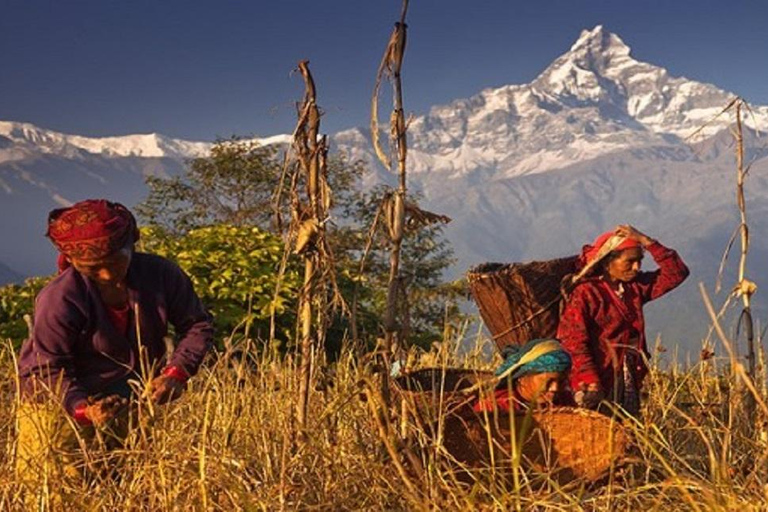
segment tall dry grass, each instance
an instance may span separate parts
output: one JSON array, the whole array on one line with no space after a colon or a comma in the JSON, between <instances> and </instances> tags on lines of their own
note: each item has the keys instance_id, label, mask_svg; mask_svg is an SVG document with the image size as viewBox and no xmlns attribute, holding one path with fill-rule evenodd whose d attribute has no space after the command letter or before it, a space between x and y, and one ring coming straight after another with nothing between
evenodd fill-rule
<instances>
[{"instance_id":1,"label":"tall dry grass","mask_svg":"<svg viewBox=\"0 0 768 512\"><path fill-rule=\"evenodd\" d=\"M159 409L154 420L130 434L124 449L111 452L94 449L87 454L93 465L90 479L72 485L64 481L49 481L50 488L68 492L68 510L595 510L766 510L768 497L768 450L765 441L751 437L754 423L766 418L745 416L724 362L714 357L686 369L673 365L666 372L654 367L645 384L648 395L642 421L626 423L634 439L633 464L616 472L599 486L577 481L564 485L521 466L514 481L493 470L477 471L471 483L456 477L455 466L441 444L414 425L401 425L409 435L410 449L400 436L401 428L390 428L383 444L371 401L376 399L377 378L372 364L359 360L350 349L325 374L315 374L305 442L300 443L295 404L301 383L297 364L253 342L244 342L210 360L193 381L187 394L177 402ZM14 356L9 344L0 351L2 402L0 409L0 510L22 510L22 488L13 471L15 395ZM411 354L410 366L485 367L482 347L459 356L456 340L447 340L429 353ZM416 454L424 470L418 475L405 454ZM99 470L105 466L116 470L118 477Z\"/></svg>"}]
</instances>

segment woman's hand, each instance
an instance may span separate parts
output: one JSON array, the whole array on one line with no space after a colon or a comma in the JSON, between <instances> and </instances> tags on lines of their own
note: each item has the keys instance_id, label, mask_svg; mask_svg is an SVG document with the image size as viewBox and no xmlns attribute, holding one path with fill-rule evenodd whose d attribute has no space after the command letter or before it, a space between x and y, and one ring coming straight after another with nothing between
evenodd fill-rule
<instances>
[{"instance_id":1,"label":"woman's hand","mask_svg":"<svg viewBox=\"0 0 768 512\"><path fill-rule=\"evenodd\" d=\"M118 395L111 395L104 398L90 402L85 407L83 412L84 416L94 424L98 426L103 425L119 414L120 412L128 403L127 399Z\"/></svg>"},{"instance_id":2,"label":"woman's hand","mask_svg":"<svg viewBox=\"0 0 768 512\"><path fill-rule=\"evenodd\" d=\"M574 399L577 405L580 407L592 410L596 410L601 402L605 397L604 393L600 388L598 384L582 384L579 389L574 395Z\"/></svg>"},{"instance_id":3,"label":"woman's hand","mask_svg":"<svg viewBox=\"0 0 768 512\"><path fill-rule=\"evenodd\" d=\"M654 241L653 239L642 233L632 226L630 225L618 225L615 229L614 233L617 235L622 236L628 239L636 240L638 242L644 247L651 245Z\"/></svg>"},{"instance_id":4,"label":"woman's hand","mask_svg":"<svg viewBox=\"0 0 768 512\"><path fill-rule=\"evenodd\" d=\"M186 388L186 384L178 379L167 375L161 375L151 381L151 397L153 402L162 404L170 402L180 397Z\"/></svg>"}]
</instances>

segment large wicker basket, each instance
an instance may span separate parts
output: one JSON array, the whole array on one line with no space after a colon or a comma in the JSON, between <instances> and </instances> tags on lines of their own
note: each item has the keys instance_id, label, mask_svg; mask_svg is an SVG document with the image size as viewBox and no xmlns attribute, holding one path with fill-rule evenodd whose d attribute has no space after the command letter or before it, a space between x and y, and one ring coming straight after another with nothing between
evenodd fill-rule
<instances>
[{"instance_id":1,"label":"large wicker basket","mask_svg":"<svg viewBox=\"0 0 768 512\"><path fill-rule=\"evenodd\" d=\"M471 405L477 398L480 384L489 381L493 376L492 372L479 370L446 368L424 368L397 377L394 382L395 393L401 397L414 414L418 415L420 421L427 423L441 415L455 412Z\"/></svg>"},{"instance_id":2,"label":"large wicker basket","mask_svg":"<svg viewBox=\"0 0 768 512\"><path fill-rule=\"evenodd\" d=\"M395 390L412 419L416 422L423 433L437 441L441 440L446 451L458 464L459 471L466 476L467 472L493 467L501 472L512 467L512 461L518 453L523 466L547 474L561 482L566 482L578 478L596 482L607 474L612 467L620 463L628 448L628 438L623 427L616 420L592 411L567 407L550 408L529 413L519 412L512 415L500 411L486 414L474 412L472 408L482 384L493 376L490 372L450 369L425 369L403 375L394 380Z\"/></svg>"},{"instance_id":3,"label":"large wicker basket","mask_svg":"<svg viewBox=\"0 0 768 512\"><path fill-rule=\"evenodd\" d=\"M510 468L516 452L521 454L521 464L540 473L545 473L561 482L566 482L578 478L590 481L600 480L614 467L619 465L626 453L629 441L624 428L616 420L596 412L578 408L560 407L533 412L529 414L517 413L511 416L507 412L483 417L476 414L469 414L466 409L446 417L444 423L444 441L446 450L461 464L468 468Z\"/></svg>"},{"instance_id":4,"label":"large wicker basket","mask_svg":"<svg viewBox=\"0 0 768 512\"><path fill-rule=\"evenodd\" d=\"M561 294L561 283L566 275L576 273L578 257L573 256L554 260L507 264L497 263L486 263L472 268L467 275L471 293L479 309L482 319L492 335L499 350L509 345L520 345L532 339L555 336L559 319Z\"/></svg>"}]
</instances>

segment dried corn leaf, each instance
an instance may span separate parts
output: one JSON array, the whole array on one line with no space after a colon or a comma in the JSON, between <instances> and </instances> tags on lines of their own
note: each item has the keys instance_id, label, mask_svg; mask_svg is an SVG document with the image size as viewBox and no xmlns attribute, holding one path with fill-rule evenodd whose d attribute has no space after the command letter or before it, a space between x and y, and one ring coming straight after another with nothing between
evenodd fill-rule
<instances>
[{"instance_id":1,"label":"dried corn leaf","mask_svg":"<svg viewBox=\"0 0 768 512\"><path fill-rule=\"evenodd\" d=\"M311 249L313 249L316 243L319 230L319 225L316 219L310 218L301 222L298 229L294 251L295 254L301 254Z\"/></svg>"},{"instance_id":2,"label":"dried corn leaf","mask_svg":"<svg viewBox=\"0 0 768 512\"><path fill-rule=\"evenodd\" d=\"M418 230L424 227L439 223L446 224L453 220L448 216L421 209L417 204L410 202L405 202L405 214L407 218L406 224L406 228L410 231Z\"/></svg>"}]
</instances>

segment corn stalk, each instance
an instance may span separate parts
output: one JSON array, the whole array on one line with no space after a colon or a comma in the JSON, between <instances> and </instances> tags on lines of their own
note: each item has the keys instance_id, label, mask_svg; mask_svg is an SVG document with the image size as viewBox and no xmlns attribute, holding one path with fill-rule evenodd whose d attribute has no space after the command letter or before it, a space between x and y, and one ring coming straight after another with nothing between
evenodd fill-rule
<instances>
[{"instance_id":1,"label":"corn stalk","mask_svg":"<svg viewBox=\"0 0 768 512\"><path fill-rule=\"evenodd\" d=\"M371 132L376 154L384 166L391 170L391 160L382 148L379 138L378 115L378 98L380 85L383 77L388 75L393 88L393 109L390 119L390 147L397 154L398 189L388 196L390 200L382 204L390 241L390 265L384 326L385 336L381 349L384 361L384 368L382 372L381 389L385 407L390 406L388 378L391 354L401 341L401 329L397 317L397 299L401 293L400 263L402 244L405 225L406 167L407 150L406 127L403 104L401 73L402 63L406 46L406 36L407 26L405 22L409 0L403 0L400 21L396 22L379 67L372 100L371 114Z\"/></svg>"},{"instance_id":2,"label":"corn stalk","mask_svg":"<svg viewBox=\"0 0 768 512\"><path fill-rule=\"evenodd\" d=\"M740 321L744 328L747 342L748 376L754 383L756 368L756 358L754 342L754 329L751 311L751 297L756 290L756 284L746 279L746 263L749 246L749 231L747 220L744 190L744 180L750 168L744 169L744 147L742 121L742 107L746 104L740 99L735 103L736 117L736 130L734 134L736 141L737 175L737 203L740 214L740 230L741 250L739 263L738 282L734 291L737 296L741 296L743 306ZM747 413L749 418L754 418L755 405L754 398L751 394L747 394Z\"/></svg>"},{"instance_id":3,"label":"corn stalk","mask_svg":"<svg viewBox=\"0 0 768 512\"><path fill-rule=\"evenodd\" d=\"M740 255L738 269L738 280L727 300L726 305L730 300L740 298L742 302L742 309L739 319L739 327L744 329L747 345L747 367L746 374L753 384L756 378L756 357L753 320L751 312L751 298L757 289L757 285L746 277L748 251L750 243L744 189L744 183L750 169L749 164L745 169L744 160L744 146L742 112L743 108L749 109L748 105L741 97L736 97L718 114L710 122L726 112L734 111L736 120L732 134L735 140L736 164L737 169L736 192L736 198L740 216L738 225L727 245L721 261L715 290L719 289L721 277L730 251L737 237L740 239ZM752 393L741 392L745 399L745 408L748 419L754 418L755 408L755 397Z\"/></svg>"},{"instance_id":4,"label":"corn stalk","mask_svg":"<svg viewBox=\"0 0 768 512\"><path fill-rule=\"evenodd\" d=\"M298 326L300 345L300 382L297 418L301 431L305 432L314 361L317 356L317 344L324 341L327 322L328 284L331 284L332 296L330 303L333 307L343 303L336 284L333 256L326 239L325 226L331 206L331 191L327 181L327 138L319 136L320 112L316 102L316 87L306 60L298 63L298 69L304 79L305 89L304 99L298 110L298 123L293 135L293 149L297 160L291 180L291 236L294 240L293 251L304 259L304 283L300 294ZM298 189L303 183L305 189L303 198Z\"/></svg>"}]
</instances>

